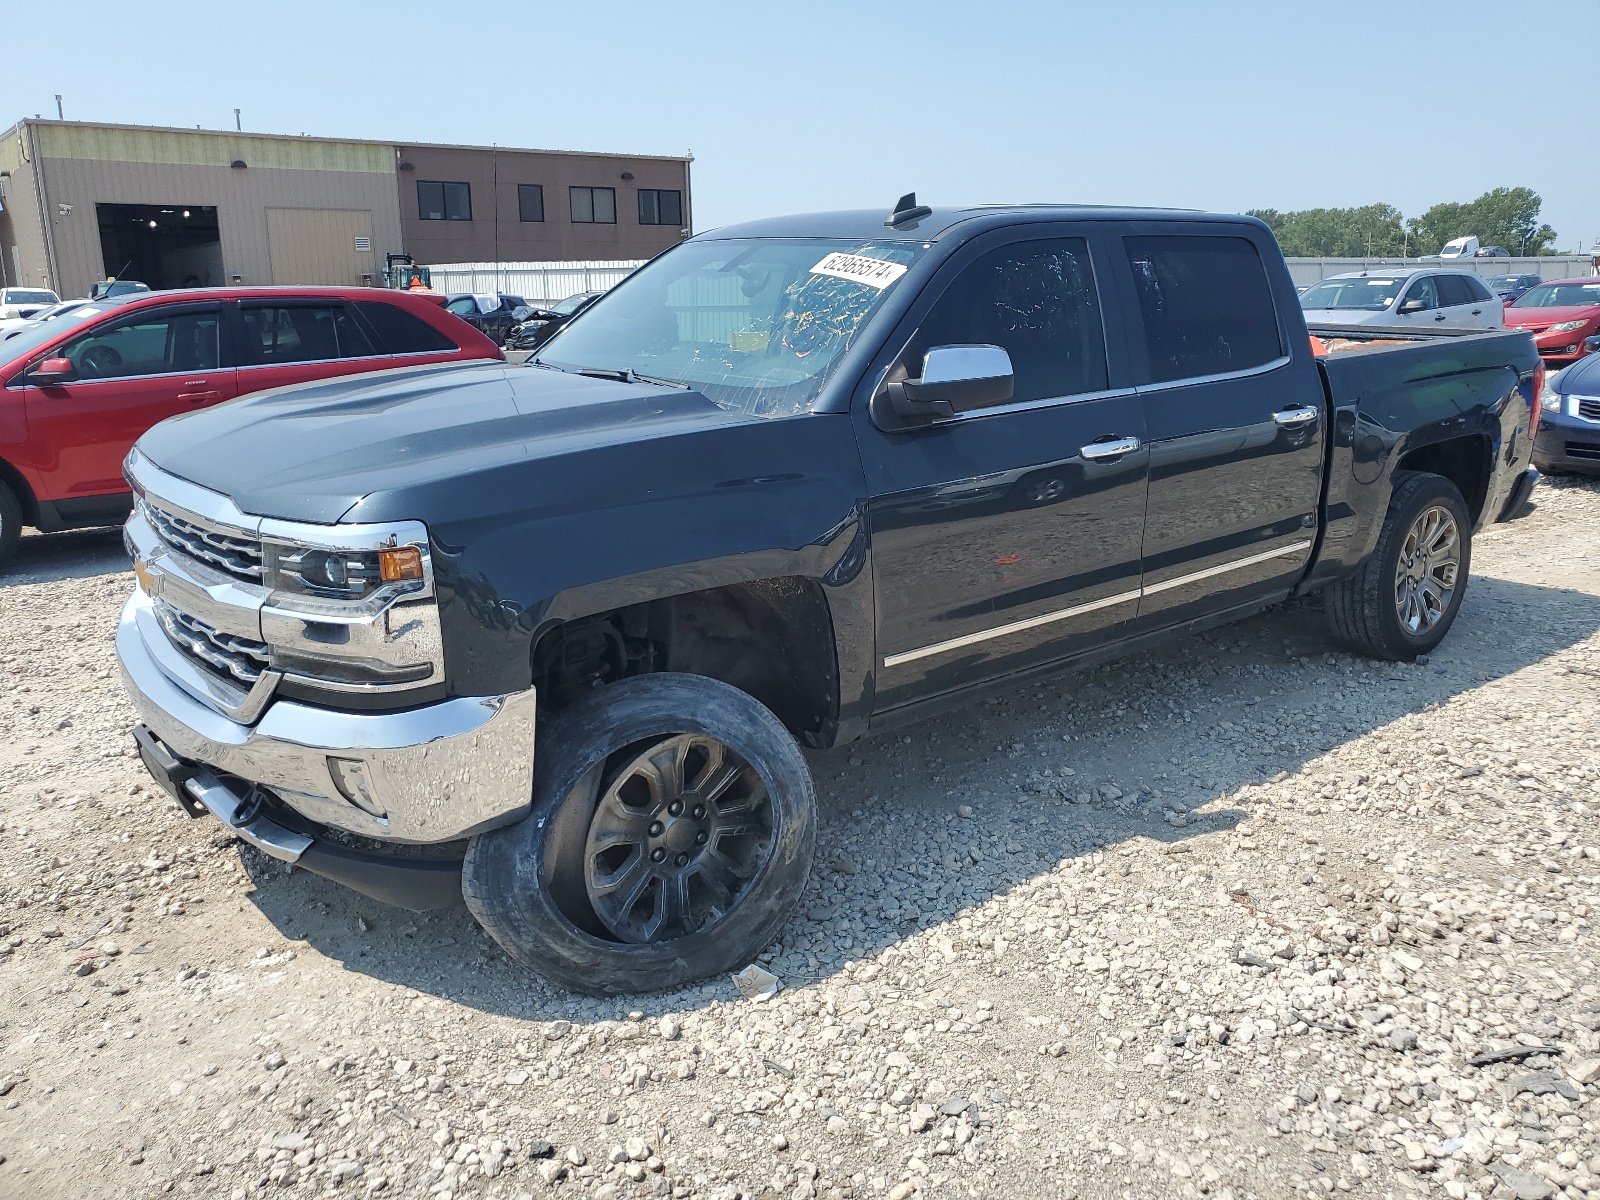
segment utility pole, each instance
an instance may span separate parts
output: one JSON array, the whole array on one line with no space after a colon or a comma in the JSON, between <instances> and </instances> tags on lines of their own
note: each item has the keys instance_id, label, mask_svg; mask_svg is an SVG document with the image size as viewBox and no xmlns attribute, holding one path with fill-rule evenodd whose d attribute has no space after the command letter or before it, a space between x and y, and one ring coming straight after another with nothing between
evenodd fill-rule
<instances>
[{"instance_id":1,"label":"utility pole","mask_svg":"<svg viewBox=\"0 0 1600 1200\"><path fill-rule=\"evenodd\" d=\"M62 95L56 93L55 98L58 110L58 120L64 120L64 115Z\"/></svg>"}]
</instances>

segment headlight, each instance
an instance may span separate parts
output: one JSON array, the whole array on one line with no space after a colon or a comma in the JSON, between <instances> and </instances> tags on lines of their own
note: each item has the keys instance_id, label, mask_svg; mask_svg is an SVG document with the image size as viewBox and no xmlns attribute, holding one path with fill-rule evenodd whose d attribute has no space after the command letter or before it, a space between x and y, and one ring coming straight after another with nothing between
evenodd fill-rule
<instances>
[{"instance_id":1,"label":"headlight","mask_svg":"<svg viewBox=\"0 0 1600 1200\"><path fill-rule=\"evenodd\" d=\"M274 667L286 672L286 683L327 691L391 691L443 681L442 639L426 530L419 522L402 522L391 525L312 527L268 520L261 527L264 583L272 589L261 611L261 629Z\"/></svg>"},{"instance_id":2,"label":"headlight","mask_svg":"<svg viewBox=\"0 0 1600 1200\"><path fill-rule=\"evenodd\" d=\"M1553 333L1569 332L1583 328L1588 322L1584 320L1575 320L1553 324L1546 332Z\"/></svg>"},{"instance_id":3,"label":"headlight","mask_svg":"<svg viewBox=\"0 0 1600 1200\"><path fill-rule=\"evenodd\" d=\"M350 550L287 545L268 541L264 545L267 582L277 591L337 600L365 600L381 588L391 597L422 589L424 576L421 550L416 546L403 546L373 550Z\"/></svg>"},{"instance_id":4,"label":"headlight","mask_svg":"<svg viewBox=\"0 0 1600 1200\"><path fill-rule=\"evenodd\" d=\"M1562 414L1565 396L1553 388L1547 377L1542 389L1540 399L1540 406L1542 414L1548 416L1558 416Z\"/></svg>"}]
</instances>

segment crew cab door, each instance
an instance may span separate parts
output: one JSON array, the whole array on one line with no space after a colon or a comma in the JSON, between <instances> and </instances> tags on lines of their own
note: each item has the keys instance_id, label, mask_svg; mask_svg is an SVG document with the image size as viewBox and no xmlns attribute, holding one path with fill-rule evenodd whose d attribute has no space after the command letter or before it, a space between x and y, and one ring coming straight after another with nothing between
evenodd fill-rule
<instances>
[{"instance_id":1,"label":"crew cab door","mask_svg":"<svg viewBox=\"0 0 1600 1200\"><path fill-rule=\"evenodd\" d=\"M367 329L344 301L334 298L243 300L238 304L235 343L239 348L238 386L240 394L388 367Z\"/></svg>"},{"instance_id":2,"label":"crew cab door","mask_svg":"<svg viewBox=\"0 0 1600 1200\"><path fill-rule=\"evenodd\" d=\"M51 500L127 492L121 464L135 441L153 425L169 417L226 400L236 394L234 370L222 364L220 303L149 306L101 323L49 353L49 357L64 357L72 361L78 378L60 384L27 384L24 395L29 459L41 487L40 499Z\"/></svg>"},{"instance_id":3,"label":"crew cab door","mask_svg":"<svg viewBox=\"0 0 1600 1200\"><path fill-rule=\"evenodd\" d=\"M953 256L918 297L886 346L887 370L873 381L917 377L928 349L946 345L997 345L1009 353L1016 381L1011 402L920 427L887 428L860 404L854 414L868 484L872 555L878 611L877 708L886 710L1111 640L1136 611L1147 458L1138 399L1132 391L1116 304L1101 292L1106 244L1087 228L1042 224L985 234Z\"/></svg>"},{"instance_id":4,"label":"crew cab door","mask_svg":"<svg viewBox=\"0 0 1600 1200\"><path fill-rule=\"evenodd\" d=\"M1148 499L1142 551L1143 573L1138 629L1156 628L1286 596L1306 565L1317 532L1326 416L1322 383L1300 322L1280 322L1278 312L1295 312L1296 296L1281 265L1271 276L1264 265L1278 255L1270 239L1250 226L1219 226L1216 232L1155 225L1123 235L1120 267L1128 281L1130 340L1150 458ZM1297 332L1292 344L1284 334L1286 325Z\"/></svg>"}]
</instances>

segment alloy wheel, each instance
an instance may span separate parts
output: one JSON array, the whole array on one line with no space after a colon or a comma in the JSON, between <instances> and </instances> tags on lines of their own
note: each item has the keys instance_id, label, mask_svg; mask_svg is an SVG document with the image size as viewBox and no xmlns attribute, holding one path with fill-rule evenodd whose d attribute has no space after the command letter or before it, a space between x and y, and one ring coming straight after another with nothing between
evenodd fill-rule
<instances>
[{"instance_id":1,"label":"alloy wheel","mask_svg":"<svg viewBox=\"0 0 1600 1200\"><path fill-rule=\"evenodd\" d=\"M1400 549L1395 578L1395 602L1401 626L1412 635L1421 635L1433 628L1450 608L1458 583L1462 553L1461 534L1454 514L1443 505L1430 505L1419 514L1408 531Z\"/></svg>"},{"instance_id":2,"label":"alloy wheel","mask_svg":"<svg viewBox=\"0 0 1600 1200\"><path fill-rule=\"evenodd\" d=\"M730 912L772 853L773 835L770 797L760 775L743 758L716 740L700 734L679 734L654 743L627 762L604 789L590 823L584 854L584 881L590 904L598 920L616 939L633 943L656 942L705 930Z\"/></svg>"}]
</instances>

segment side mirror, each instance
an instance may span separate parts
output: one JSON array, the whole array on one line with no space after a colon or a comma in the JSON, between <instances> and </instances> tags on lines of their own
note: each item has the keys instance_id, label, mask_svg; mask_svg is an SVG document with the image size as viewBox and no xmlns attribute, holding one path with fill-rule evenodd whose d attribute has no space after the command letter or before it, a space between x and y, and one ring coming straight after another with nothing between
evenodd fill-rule
<instances>
[{"instance_id":1,"label":"side mirror","mask_svg":"<svg viewBox=\"0 0 1600 1200\"><path fill-rule=\"evenodd\" d=\"M1397 311L1403 315L1424 311L1426 307L1424 301L1418 298L1413 298L1403 302Z\"/></svg>"},{"instance_id":2,"label":"side mirror","mask_svg":"<svg viewBox=\"0 0 1600 1200\"><path fill-rule=\"evenodd\" d=\"M1013 367L1007 351L998 346L976 344L939 346L928 349L924 358L921 377L887 384L885 391L896 415L906 420L920 422L953 418L960 413L1010 403L1014 392Z\"/></svg>"},{"instance_id":3,"label":"side mirror","mask_svg":"<svg viewBox=\"0 0 1600 1200\"><path fill-rule=\"evenodd\" d=\"M510 314L513 321L519 323L529 320L534 315L535 309L525 305L519 305L514 308Z\"/></svg>"},{"instance_id":4,"label":"side mirror","mask_svg":"<svg viewBox=\"0 0 1600 1200\"><path fill-rule=\"evenodd\" d=\"M78 378L77 371L70 359L63 357L52 357L44 360L27 375L28 381L37 385L49 385L66 383L74 381Z\"/></svg>"}]
</instances>

